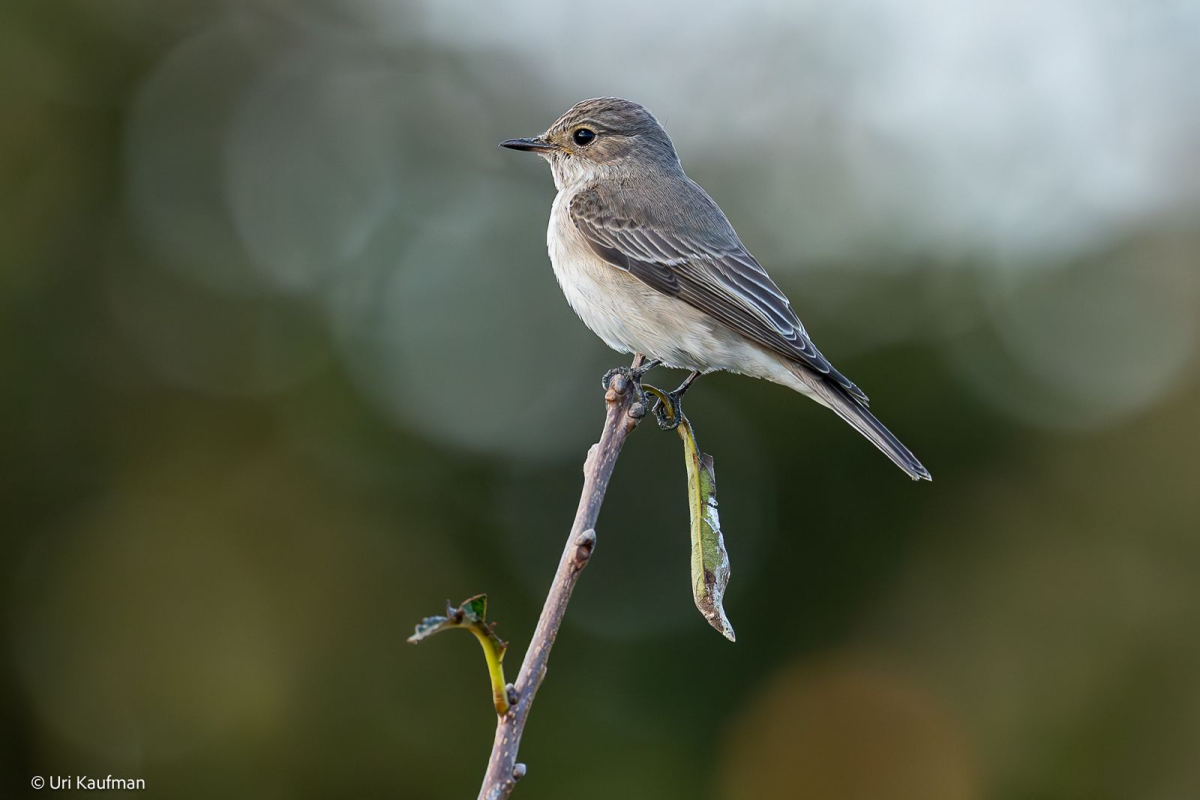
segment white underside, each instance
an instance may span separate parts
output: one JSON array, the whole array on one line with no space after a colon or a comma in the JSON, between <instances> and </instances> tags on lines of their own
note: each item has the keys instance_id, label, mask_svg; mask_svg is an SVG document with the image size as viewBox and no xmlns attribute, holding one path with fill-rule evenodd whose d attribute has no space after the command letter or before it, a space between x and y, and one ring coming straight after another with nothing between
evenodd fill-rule
<instances>
[{"instance_id":1,"label":"white underside","mask_svg":"<svg viewBox=\"0 0 1200 800\"><path fill-rule=\"evenodd\" d=\"M572 309L608 346L620 352L641 353L668 366L704 372L725 370L775 382L812 396L811 390L782 359L730 330L702 312L647 285L594 254L569 217L569 200L573 193L568 189L559 192L553 204L548 231L548 250L556 277Z\"/></svg>"}]
</instances>

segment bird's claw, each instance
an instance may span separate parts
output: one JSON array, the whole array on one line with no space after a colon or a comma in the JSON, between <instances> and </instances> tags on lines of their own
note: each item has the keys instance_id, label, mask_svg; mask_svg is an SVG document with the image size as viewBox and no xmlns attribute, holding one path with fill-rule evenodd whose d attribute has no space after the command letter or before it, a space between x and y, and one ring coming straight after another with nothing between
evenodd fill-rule
<instances>
[{"instance_id":1,"label":"bird's claw","mask_svg":"<svg viewBox=\"0 0 1200 800\"><path fill-rule=\"evenodd\" d=\"M602 379L602 386L607 391L615 377L619 375L624 377L633 390L635 402L640 401L643 409L649 406L650 396L641 383L641 378L646 370L635 370L628 367L617 367L606 372Z\"/></svg>"},{"instance_id":2,"label":"bird's claw","mask_svg":"<svg viewBox=\"0 0 1200 800\"><path fill-rule=\"evenodd\" d=\"M667 392L660 395L652 409L659 427L663 430L675 430L683 420L683 414L681 405L682 395L676 392ZM667 401L664 403L664 396Z\"/></svg>"},{"instance_id":3,"label":"bird's claw","mask_svg":"<svg viewBox=\"0 0 1200 800\"><path fill-rule=\"evenodd\" d=\"M605 390L609 390L612 380L619 375L624 376L627 380L633 383L640 383L641 372L636 373L629 367L617 367L607 371L602 378L602 386Z\"/></svg>"},{"instance_id":4,"label":"bird's claw","mask_svg":"<svg viewBox=\"0 0 1200 800\"><path fill-rule=\"evenodd\" d=\"M602 387L607 391L616 375L623 375L633 386L637 396L644 404L648 404L647 393L642 389L641 379L646 373L658 366L661 362L657 360L642 361L639 367L616 367L606 372L602 378Z\"/></svg>"}]
</instances>

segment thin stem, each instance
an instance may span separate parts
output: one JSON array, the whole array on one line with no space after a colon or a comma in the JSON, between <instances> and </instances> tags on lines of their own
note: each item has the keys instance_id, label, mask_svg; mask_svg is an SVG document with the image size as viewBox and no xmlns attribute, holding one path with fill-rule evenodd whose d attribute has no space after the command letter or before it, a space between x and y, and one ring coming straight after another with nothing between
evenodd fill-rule
<instances>
[{"instance_id":1,"label":"thin stem","mask_svg":"<svg viewBox=\"0 0 1200 800\"><path fill-rule=\"evenodd\" d=\"M501 715L505 714L509 709L503 667L500 655L495 646L484 631L475 626L467 628L476 636L484 652L492 686L494 703L497 713Z\"/></svg>"},{"instance_id":2,"label":"thin stem","mask_svg":"<svg viewBox=\"0 0 1200 800\"><path fill-rule=\"evenodd\" d=\"M643 384L643 390L649 394L655 396L664 410L664 414L670 423L674 421L674 410L667 393L649 384Z\"/></svg>"},{"instance_id":3,"label":"thin stem","mask_svg":"<svg viewBox=\"0 0 1200 800\"><path fill-rule=\"evenodd\" d=\"M626 439L646 412L636 391L630 391L630 381L623 375L615 375L606 394L606 421L600 440L590 450L584 465L584 483L576 515L551 586L511 695L515 698L507 713L499 716L492 752L478 800L503 800L511 795L516 783L525 773L525 765L517 763L518 748L535 695L545 676L550 652L559 630L573 588L592 554L596 541L595 526L617 458ZM638 354L631 367L634 371L641 367L644 359Z\"/></svg>"}]
</instances>

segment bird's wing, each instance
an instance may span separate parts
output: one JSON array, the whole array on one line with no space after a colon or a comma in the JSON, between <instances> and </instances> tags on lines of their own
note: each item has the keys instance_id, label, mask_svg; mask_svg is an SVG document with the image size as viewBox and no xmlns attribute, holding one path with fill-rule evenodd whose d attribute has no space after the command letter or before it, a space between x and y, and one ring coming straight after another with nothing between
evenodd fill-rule
<instances>
[{"instance_id":1,"label":"bird's wing","mask_svg":"<svg viewBox=\"0 0 1200 800\"><path fill-rule=\"evenodd\" d=\"M696 196L683 199L708 205L718 216L704 215L705 225L684 217L681 224L664 225L652 214L640 213L635 222L625 200L595 187L581 191L570 202L570 218L597 256L659 291L682 300L767 349L803 365L838 384L865 406L868 397L854 384L835 369L815 347L787 299L737 237L719 207L694 184ZM721 225L710 224L718 218Z\"/></svg>"}]
</instances>

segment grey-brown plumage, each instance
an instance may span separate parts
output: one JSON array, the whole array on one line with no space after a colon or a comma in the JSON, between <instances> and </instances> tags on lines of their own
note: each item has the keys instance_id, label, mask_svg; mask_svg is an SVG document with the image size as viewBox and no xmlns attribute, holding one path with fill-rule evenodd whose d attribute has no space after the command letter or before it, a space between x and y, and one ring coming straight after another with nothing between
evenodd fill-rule
<instances>
[{"instance_id":1,"label":"grey-brown plumage","mask_svg":"<svg viewBox=\"0 0 1200 800\"><path fill-rule=\"evenodd\" d=\"M547 243L557 278L574 310L608 345L622 352L637 352L670 366L704 372L726 370L774 381L801 392L834 410L915 479L931 477L910 451L867 410L867 395L831 365L814 345L787 299L745 247L718 205L684 173L668 135L647 109L620 98L599 98L578 103L539 137L506 141L504 146L538 152L550 162L559 192L552 209Z\"/></svg>"}]
</instances>

